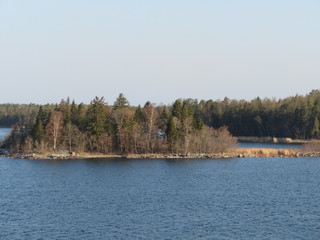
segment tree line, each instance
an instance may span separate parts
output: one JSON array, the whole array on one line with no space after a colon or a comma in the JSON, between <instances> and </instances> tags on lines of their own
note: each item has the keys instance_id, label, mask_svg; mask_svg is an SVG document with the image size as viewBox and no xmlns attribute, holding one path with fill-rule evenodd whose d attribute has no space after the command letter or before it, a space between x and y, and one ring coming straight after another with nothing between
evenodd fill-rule
<instances>
[{"instance_id":1,"label":"tree line","mask_svg":"<svg viewBox=\"0 0 320 240\"><path fill-rule=\"evenodd\" d=\"M27 126L31 126L34 122L37 115L37 113L39 109L39 105L35 104L0 104L0 126L6 127L10 127L15 124L18 123L21 125Z\"/></svg>"},{"instance_id":2,"label":"tree line","mask_svg":"<svg viewBox=\"0 0 320 240\"><path fill-rule=\"evenodd\" d=\"M112 106L107 105L103 97L95 97L88 106L82 103L78 104L68 99L62 101L56 105L39 106L34 122L29 127L20 123L16 124L12 133L5 143L6 147L16 151L32 152L37 151L51 151L64 150L80 152L91 152L124 154L131 153L177 153L181 154L196 153L209 153L222 152L236 143L236 139L232 137L226 127L213 128L204 124L201 118L197 116L194 101L177 99L172 106L157 106L147 101L144 106L131 106L123 94L120 94Z\"/></svg>"},{"instance_id":3,"label":"tree line","mask_svg":"<svg viewBox=\"0 0 320 240\"><path fill-rule=\"evenodd\" d=\"M306 139L320 139L320 133L319 123L320 117L320 94L319 90L313 90L305 96L298 95L279 100L266 98L262 100L258 97L250 101L241 100L239 101L226 98L222 101L201 101L198 105L197 115L203 120L206 125L216 128L223 126L228 126L229 131L236 136L248 136L265 137L267 136L283 138Z\"/></svg>"},{"instance_id":4,"label":"tree line","mask_svg":"<svg viewBox=\"0 0 320 240\"><path fill-rule=\"evenodd\" d=\"M320 90L313 90L304 96L298 95L282 99L268 98L262 99L258 97L250 101L225 99L215 101L211 100L179 99L170 105L156 105L148 102L143 106L131 106L123 94L119 95L113 105L108 105L102 97L97 97L88 105L82 103L78 104L68 99L62 100L59 104L35 105L0 104L0 124L5 121L17 123L16 134L11 135L10 146L19 149L37 149L48 150L67 149L71 151L83 151L113 153L131 153L174 152L184 153L193 152L212 152L221 151L234 142L234 138L229 135L237 136L276 137L283 138L320 139Z\"/></svg>"}]
</instances>

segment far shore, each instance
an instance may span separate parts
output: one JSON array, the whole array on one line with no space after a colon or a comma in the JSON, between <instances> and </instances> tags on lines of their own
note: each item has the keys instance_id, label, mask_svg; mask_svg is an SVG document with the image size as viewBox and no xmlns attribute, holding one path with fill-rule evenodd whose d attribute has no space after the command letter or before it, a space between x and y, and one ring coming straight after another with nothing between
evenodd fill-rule
<instances>
[{"instance_id":1,"label":"far shore","mask_svg":"<svg viewBox=\"0 0 320 240\"><path fill-rule=\"evenodd\" d=\"M292 144L304 144L309 142L312 140L300 139L285 138L267 137L256 137L250 136L252 137L242 136L238 136L237 138L238 142L243 142L262 143L273 143Z\"/></svg>"}]
</instances>

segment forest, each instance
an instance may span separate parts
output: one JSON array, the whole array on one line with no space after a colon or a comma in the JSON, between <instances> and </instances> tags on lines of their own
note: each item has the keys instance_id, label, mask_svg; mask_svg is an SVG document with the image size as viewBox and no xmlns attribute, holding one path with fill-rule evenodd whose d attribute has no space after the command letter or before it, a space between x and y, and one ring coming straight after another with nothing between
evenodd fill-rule
<instances>
[{"instance_id":1,"label":"forest","mask_svg":"<svg viewBox=\"0 0 320 240\"><path fill-rule=\"evenodd\" d=\"M77 104L69 99L63 100L58 104L36 105L0 104L0 126L14 126L14 130L5 143L6 146L16 151L35 151L64 150L82 152L121 153L163 153L168 152L185 154L199 152L208 153L220 152L236 144L235 136L275 137L301 139L319 139L320 135L319 119L320 115L320 90L313 90L304 96L298 95L282 99L268 98L262 99L258 97L250 101L225 99L213 101L214 100L178 99L170 105L157 105L147 101L144 106L131 106L123 94L119 95L113 105L108 105L102 97L95 97L90 104Z\"/></svg>"},{"instance_id":2,"label":"forest","mask_svg":"<svg viewBox=\"0 0 320 240\"><path fill-rule=\"evenodd\" d=\"M34 106L28 106L28 112L35 116L33 121L24 115L13 111L11 117L8 113L5 119L22 119L14 124L12 133L4 143L4 147L9 148L15 152L56 151L67 150L71 152L89 152L110 154L147 153L177 153L186 155L190 153L211 153L222 152L236 143L236 139L229 133L226 127L221 127L217 129L205 125L200 118L196 117L194 105L189 101L179 99L171 106L157 106L149 102L142 106L132 107L122 93L121 93L112 106L107 105L103 97L95 97L88 106L82 103L78 104L68 99L62 100L59 104L39 106L35 115Z\"/></svg>"}]
</instances>

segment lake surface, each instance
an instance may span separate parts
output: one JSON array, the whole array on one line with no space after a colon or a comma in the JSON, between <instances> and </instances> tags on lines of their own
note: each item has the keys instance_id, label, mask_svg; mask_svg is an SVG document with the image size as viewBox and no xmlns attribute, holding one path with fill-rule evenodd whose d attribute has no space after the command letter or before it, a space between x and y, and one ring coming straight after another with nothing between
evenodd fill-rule
<instances>
[{"instance_id":1,"label":"lake surface","mask_svg":"<svg viewBox=\"0 0 320 240\"><path fill-rule=\"evenodd\" d=\"M320 239L320 158L244 158L224 160L215 159L195 160L81 160L47 161L0 158L0 239L174 239Z\"/></svg>"},{"instance_id":2,"label":"lake surface","mask_svg":"<svg viewBox=\"0 0 320 240\"><path fill-rule=\"evenodd\" d=\"M0 158L0 239L93 239L239 239L320 239L320 158L259 158L172 160L163 159L147 160L126 160L122 159L110 160L65 160L61 161L13 159ZM0 129L0 139L8 134L11 129Z\"/></svg>"},{"instance_id":3,"label":"lake surface","mask_svg":"<svg viewBox=\"0 0 320 240\"><path fill-rule=\"evenodd\" d=\"M0 141L3 140L4 140L4 138L8 136L10 133L12 129L10 128L0 128Z\"/></svg>"}]
</instances>

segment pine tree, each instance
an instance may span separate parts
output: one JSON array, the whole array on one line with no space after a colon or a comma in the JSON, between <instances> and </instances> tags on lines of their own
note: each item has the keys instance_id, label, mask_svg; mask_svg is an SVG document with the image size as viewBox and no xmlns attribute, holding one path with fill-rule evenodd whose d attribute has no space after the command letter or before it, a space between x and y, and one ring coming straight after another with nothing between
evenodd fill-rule
<instances>
[{"instance_id":1,"label":"pine tree","mask_svg":"<svg viewBox=\"0 0 320 240\"><path fill-rule=\"evenodd\" d=\"M172 107L172 116L174 117L178 117L176 118L181 119L182 101L179 99L175 101Z\"/></svg>"},{"instance_id":2,"label":"pine tree","mask_svg":"<svg viewBox=\"0 0 320 240\"><path fill-rule=\"evenodd\" d=\"M204 124L201 118L196 118L194 121L194 127L196 130L200 130L199 131L203 129L204 125Z\"/></svg>"},{"instance_id":3,"label":"pine tree","mask_svg":"<svg viewBox=\"0 0 320 240\"><path fill-rule=\"evenodd\" d=\"M36 122L32 130L32 138L34 143L40 144L44 138L44 129L42 120L39 118L37 118Z\"/></svg>"},{"instance_id":4,"label":"pine tree","mask_svg":"<svg viewBox=\"0 0 320 240\"><path fill-rule=\"evenodd\" d=\"M75 125L83 132L86 130L86 106L82 103L81 102L78 106L77 111L77 117Z\"/></svg>"},{"instance_id":5,"label":"pine tree","mask_svg":"<svg viewBox=\"0 0 320 240\"><path fill-rule=\"evenodd\" d=\"M159 128L164 131L166 128L168 121L169 117L168 110L166 106L163 106L162 109L160 116Z\"/></svg>"},{"instance_id":6,"label":"pine tree","mask_svg":"<svg viewBox=\"0 0 320 240\"><path fill-rule=\"evenodd\" d=\"M76 104L75 103L73 99L70 110L70 119L72 124L76 125L78 121L78 109Z\"/></svg>"},{"instance_id":7,"label":"pine tree","mask_svg":"<svg viewBox=\"0 0 320 240\"><path fill-rule=\"evenodd\" d=\"M86 114L87 125L87 129L91 135L98 137L100 137L106 129L106 117L107 117L105 109L104 110L105 105L104 98L102 97L100 98L96 97L91 103Z\"/></svg>"},{"instance_id":8,"label":"pine tree","mask_svg":"<svg viewBox=\"0 0 320 240\"><path fill-rule=\"evenodd\" d=\"M176 151L176 147L179 134L178 131L175 121L173 116L170 116L170 117L167 124L166 132L167 140L169 148L171 151L172 152Z\"/></svg>"},{"instance_id":9,"label":"pine tree","mask_svg":"<svg viewBox=\"0 0 320 240\"><path fill-rule=\"evenodd\" d=\"M31 134L32 138L34 143L40 144L44 138L45 131L44 130L45 126L44 122L48 122L47 115L45 111L44 111L42 106L40 106L36 119L36 122L34 126L33 127Z\"/></svg>"},{"instance_id":10,"label":"pine tree","mask_svg":"<svg viewBox=\"0 0 320 240\"><path fill-rule=\"evenodd\" d=\"M134 121L140 124L142 124L144 118L143 116L143 112L140 105L139 104L135 111L134 116Z\"/></svg>"},{"instance_id":11,"label":"pine tree","mask_svg":"<svg viewBox=\"0 0 320 240\"><path fill-rule=\"evenodd\" d=\"M123 108L129 106L129 102L124 96L124 94L120 93L118 97L114 103L113 109L115 110L121 108Z\"/></svg>"},{"instance_id":12,"label":"pine tree","mask_svg":"<svg viewBox=\"0 0 320 240\"><path fill-rule=\"evenodd\" d=\"M70 123L71 123L71 112L70 101L69 96L66 101L63 98L61 101L59 105L56 110L62 112L63 117L64 121L64 126L65 126Z\"/></svg>"}]
</instances>

